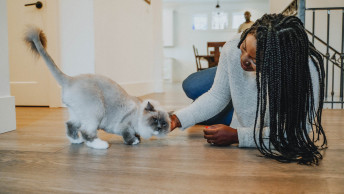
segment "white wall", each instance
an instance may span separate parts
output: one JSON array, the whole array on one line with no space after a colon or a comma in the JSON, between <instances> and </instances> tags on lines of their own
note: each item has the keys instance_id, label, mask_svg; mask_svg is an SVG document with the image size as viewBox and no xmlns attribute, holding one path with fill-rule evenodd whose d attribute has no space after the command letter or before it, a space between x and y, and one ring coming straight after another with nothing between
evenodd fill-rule
<instances>
[{"instance_id":1,"label":"white wall","mask_svg":"<svg viewBox=\"0 0 344 194\"><path fill-rule=\"evenodd\" d=\"M124 1L98 0L94 2L95 49L96 73L110 77L126 89L129 94L137 96L157 91L162 91L162 68L162 33L161 14L162 16L161 0L156 0L152 1L151 6L142 0L128 0Z\"/></svg>"},{"instance_id":2,"label":"white wall","mask_svg":"<svg viewBox=\"0 0 344 194\"><path fill-rule=\"evenodd\" d=\"M60 40L61 62L63 67L63 71L67 74L72 76L81 74L90 73L95 73L95 58L94 35L94 13L93 0L60 0Z\"/></svg>"},{"instance_id":3,"label":"white wall","mask_svg":"<svg viewBox=\"0 0 344 194\"><path fill-rule=\"evenodd\" d=\"M306 2L306 8L324 7L343 7L344 1L342 0L332 0L328 1L320 0L305 0Z\"/></svg>"},{"instance_id":4,"label":"white wall","mask_svg":"<svg viewBox=\"0 0 344 194\"><path fill-rule=\"evenodd\" d=\"M215 10L216 1L211 3L207 2L197 2L185 3L181 2L165 2L164 9L174 9L174 47L164 48L164 56L167 58L173 58L173 81L179 82L185 79L187 76L196 71L196 67L192 45L194 45L198 48L199 54L206 54L207 50L206 49L207 42L212 41L229 41L237 32L237 30L229 30L215 31L211 30L203 31L192 31L192 18L193 14L205 13L210 14ZM249 0L247 1L240 1L230 2L220 1L221 9L227 12L231 20L231 16L232 12L243 12L247 10L251 12L253 21L259 18L264 14L269 12L269 0ZM229 20L229 25L231 28L231 22Z\"/></svg>"},{"instance_id":5,"label":"white wall","mask_svg":"<svg viewBox=\"0 0 344 194\"><path fill-rule=\"evenodd\" d=\"M121 1L121 2L109 0L60 0L60 57L63 71L70 76L87 73L95 73L107 76L118 83L131 95L139 96L150 93L163 91L162 82L162 66L163 62L162 43L162 6L161 1L154 1L150 5L143 1Z\"/></svg>"},{"instance_id":6,"label":"white wall","mask_svg":"<svg viewBox=\"0 0 344 194\"><path fill-rule=\"evenodd\" d=\"M290 3L294 1L292 0L270 0L270 13L280 13L288 6L289 6Z\"/></svg>"},{"instance_id":7,"label":"white wall","mask_svg":"<svg viewBox=\"0 0 344 194\"><path fill-rule=\"evenodd\" d=\"M8 132L16 128L15 101L14 97L10 96L9 72L9 63L8 38L7 15L7 5L6 0L0 0L0 133Z\"/></svg>"}]
</instances>

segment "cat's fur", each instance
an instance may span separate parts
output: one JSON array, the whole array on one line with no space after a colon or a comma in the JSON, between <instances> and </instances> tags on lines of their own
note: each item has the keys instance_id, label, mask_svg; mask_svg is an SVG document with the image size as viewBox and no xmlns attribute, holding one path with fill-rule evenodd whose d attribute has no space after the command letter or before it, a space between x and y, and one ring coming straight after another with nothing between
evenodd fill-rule
<instances>
[{"instance_id":1,"label":"cat's fur","mask_svg":"<svg viewBox=\"0 0 344 194\"><path fill-rule=\"evenodd\" d=\"M66 122L67 136L72 143L81 143L86 141L87 146L98 149L105 149L109 147L108 142L98 139L96 130L101 129L109 133L117 134L123 136L124 142L130 145L140 143L140 136L147 139L154 135L159 137L163 136L169 132L170 124L170 120L167 112L161 109L157 103L152 101L142 101L136 97L130 96L117 84L112 80L103 76L90 74L81 75L73 77L68 76L61 71L56 65L45 49L46 45L46 39L44 33L39 29L31 26L26 33L25 40L33 52L41 56L45 61L49 69L57 81L62 87L62 100L67 105L70 115L70 120Z\"/></svg>"}]
</instances>

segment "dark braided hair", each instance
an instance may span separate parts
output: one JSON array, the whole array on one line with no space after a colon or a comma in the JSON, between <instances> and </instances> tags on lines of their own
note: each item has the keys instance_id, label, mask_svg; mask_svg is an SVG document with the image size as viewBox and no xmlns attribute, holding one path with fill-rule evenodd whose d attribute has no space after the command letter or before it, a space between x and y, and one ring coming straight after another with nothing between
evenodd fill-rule
<instances>
[{"instance_id":1,"label":"dark braided hair","mask_svg":"<svg viewBox=\"0 0 344 194\"><path fill-rule=\"evenodd\" d=\"M254 138L257 148L264 156L275 159L282 162L291 162L295 161L304 164L318 164L319 159L323 159L319 150L327 145L326 137L321 124L321 117L323 105L324 93L324 75L323 60L321 56L315 48L309 41L302 22L296 16L285 16L281 14L266 14L254 23L252 27L243 32L238 48L249 34L253 35L257 38L256 62L257 104L257 109L254 130ZM313 62L317 70L319 81L319 105L317 109L314 100L312 82L309 64L309 57ZM263 137L264 119L267 107L269 108L270 126L270 130L269 137ZM310 139L307 129L311 125L313 135ZM314 143L322 138L322 143L320 147ZM263 140L270 142L267 145Z\"/></svg>"}]
</instances>

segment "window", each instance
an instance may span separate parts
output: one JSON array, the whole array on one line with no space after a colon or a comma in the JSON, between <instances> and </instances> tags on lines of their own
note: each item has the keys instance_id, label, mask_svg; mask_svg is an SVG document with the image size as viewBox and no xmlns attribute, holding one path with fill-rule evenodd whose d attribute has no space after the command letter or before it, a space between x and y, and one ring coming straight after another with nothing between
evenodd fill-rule
<instances>
[{"instance_id":1,"label":"window","mask_svg":"<svg viewBox=\"0 0 344 194\"><path fill-rule=\"evenodd\" d=\"M223 12L213 12L212 15L212 29L215 30L220 30L227 29L228 27L228 14Z\"/></svg>"},{"instance_id":2,"label":"window","mask_svg":"<svg viewBox=\"0 0 344 194\"><path fill-rule=\"evenodd\" d=\"M237 13L233 13L232 16L232 29L238 29L241 24L245 22L244 13L242 12L235 12Z\"/></svg>"},{"instance_id":3,"label":"window","mask_svg":"<svg viewBox=\"0 0 344 194\"><path fill-rule=\"evenodd\" d=\"M193 24L192 29L195 30L207 30L208 28L208 18L207 14L197 14L193 16Z\"/></svg>"}]
</instances>

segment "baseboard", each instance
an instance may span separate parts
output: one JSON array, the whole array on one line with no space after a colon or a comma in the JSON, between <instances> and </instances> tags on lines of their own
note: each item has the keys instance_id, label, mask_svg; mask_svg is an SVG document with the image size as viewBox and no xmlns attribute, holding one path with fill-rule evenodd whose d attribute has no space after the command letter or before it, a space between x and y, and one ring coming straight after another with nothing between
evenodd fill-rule
<instances>
[{"instance_id":1,"label":"baseboard","mask_svg":"<svg viewBox=\"0 0 344 194\"><path fill-rule=\"evenodd\" d=\"M130 95L135 96L142 96L148 94L157 92L161 92L160 86L159 83L157 83L153 81L148 81L146 82L138 82L126 83L122 83L118 84Z\"/></svg>"},{"instance_id":2,"label":"baseboard","mask_svg":"<svg viewBox=\"0 0 344 194\"><path fill-rule=\"evenodd\" d=\"M7 96L9 97L0 97L0 134L3 133L17 129L16 128L16 123L15 104L15 97L11 96Z\"/></svg>"}]
</instances>

